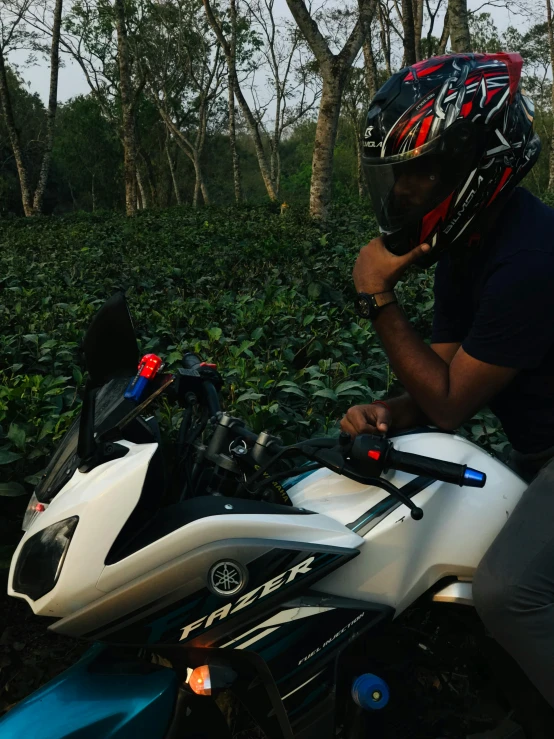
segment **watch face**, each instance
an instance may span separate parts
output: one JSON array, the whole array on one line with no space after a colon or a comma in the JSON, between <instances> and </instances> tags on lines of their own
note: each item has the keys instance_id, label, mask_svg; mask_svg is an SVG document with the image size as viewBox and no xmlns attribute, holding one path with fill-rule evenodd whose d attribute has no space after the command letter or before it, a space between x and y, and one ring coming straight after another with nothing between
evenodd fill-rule
<instances>
[{"instance_id":1,"label":"watch face","mask_svg":"<svg viewBox=\"0 0 554 739\"><path fill-rule=\"evenodd\" d=\"M369 299L366 296L360 295L357 298L356 305L357 311L360 316L364 318L370 318L372 311L372 307Z\"/></svg>"}]
</instances>

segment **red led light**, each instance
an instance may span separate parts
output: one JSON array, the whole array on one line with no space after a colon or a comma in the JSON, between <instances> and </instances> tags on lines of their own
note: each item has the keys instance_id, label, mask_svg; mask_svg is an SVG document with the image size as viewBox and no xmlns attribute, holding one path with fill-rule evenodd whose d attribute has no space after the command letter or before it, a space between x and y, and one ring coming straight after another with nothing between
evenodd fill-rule
<instances>
[{"instance_id":1,"label":"red led light","mask_svg":"<svg viewBox=\"0 0 554 739\"><path fill-rule=\"evenodd\" d=\"M368 457L374 460L379 460L381 456L381 452L378 450L373 449L368 451Z\"/></svg>"},{"instance_id":2,"label":"red led light","mask_svg":"<svg viewBox=\"0 0 554 739\"><path fill-rule=\"evenodd\" d=\"M162 366L163 362L161 358L154 354L146 354L141 360L139 366L139 376L144 377L150 380L154 379L156 375Z\"/></svg>"},{"instance_id":3,"label":"red led light","mask_svg":"<svg viewBox=\"0 0 554 739\"><path fill-rule=\"evenodd\" d=\"M38 512L43 512L45 511L45 507L44 504L40 503L37 503L35 507L35 511Z\"/></svg>"},{"instance_id":4,"label":"red led light","mask_svg":"<svg viewBox=\"0 0 554 739\"><path fill-rule=\"evenodd\" d=\"M201 362L199 366L201 367L205 367L216 370L217 366L215 363L210 363L203 361L205 362Z\"/></svg>"}]
</instances>

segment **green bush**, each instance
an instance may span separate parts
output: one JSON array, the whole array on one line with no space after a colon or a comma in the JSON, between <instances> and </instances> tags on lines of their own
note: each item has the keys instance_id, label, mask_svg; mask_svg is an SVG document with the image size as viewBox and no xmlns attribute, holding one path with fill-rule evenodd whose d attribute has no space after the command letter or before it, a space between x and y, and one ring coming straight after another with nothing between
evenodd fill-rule
<instances>
[{"instance_id":1,"label":"green bush","mask_svg":"<svg viewBox=\"0 0 554 739\"><path fill-rule=\"evenodd\" d=\"M29 492L56 443L78 411L83 380L79 346L85 330L98 306L117 289L126 289L142 351L154 351L164 357L170 370L177 367L186 348L217 362L225 379L224 404L256 430L271 429L287 440L337 429L337 421L350 405L387 395L394 381L385 355L369 322L358 319L352 308L351 270L358 248L377 232L374 220L367 210L356 204L338 209L325 229L307 220L303 211L287 210L283 216L275 206L191 210L187 208L144 212L131 221L112 213L75 215L57 219L12 220L0 224L0 481L26 483ZM432 304L432 273L414 273L399 289L406 311L423 335L428 335ZM498 428L488 420L475 426L475 433L491 444L501 443ZM163 405L159 411L174 428L180 419L175 411Z\"/></svg>"}]
</instances>

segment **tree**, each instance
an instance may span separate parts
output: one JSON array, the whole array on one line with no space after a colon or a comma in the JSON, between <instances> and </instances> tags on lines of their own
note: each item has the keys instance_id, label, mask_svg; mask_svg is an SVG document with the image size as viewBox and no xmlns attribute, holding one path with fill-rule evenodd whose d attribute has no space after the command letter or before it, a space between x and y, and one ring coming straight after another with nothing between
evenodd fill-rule
<instances>
[{"instance_id":1,"label":"tree","mask_svg":"<svg viewBox=\"0 0 554 739\"><path fill-rule=\"evenodd\" d=\"M552 13L551 0L546 0L547 27L550 55L551 70L554 75L554 33ZM549 176L548 189L553 191L554 187L554 128L552 137L551 135L551 140L549 162ZM554 83L552 86L552 109L554 112Z\"/></svg>"},{"instance_id":2,"label":"tree","mask_svg":"<svg viewBox=\"0 0 554 739\"><path fill-rule=\"evenodd\" d=\"M125 199L127 216L136 214L138 193L144 193L141 204L146 207L148 200L144 183L137 189L137 180L142 181L142 174L137 162L136 129L136 112L144 89L145 79L138 68L137 57L140 53L140 41L143 35L143 24L142 6L121 0L114 0L113 4L108 0L75 0L64 22L64 31L60 40L62 48L73 57L81 69L89 86L99 103L107 119L111 120L123 143L125 179ZM132 39L132 50L128 38Z\"/></svg>"},{"instance_id":3,"label":"tree","mask_svg":"<svg viewBox=\"0 0 554 739\"><path fill-rule=\"evenodd\" d=\"M121 161L122 153L120 140L110 120L106 119L96 98L92 95L76 97L59 108L56 124L56 134L53 152L53 162L58 184L61 210L71 208L75 210L88 209L94 211L100 208L111 208L123 205L121 194L121 168L114 167L114 162Z\"/></svg>"},{"instance_id":4,"label":"tree","mask_svg":"<svg viewBox=\"0 0 554 739\"><path fill-rule=\"evenodd\" d=\"M269 73L264 88L267 93L263 101L259 100L257 90L253 82L251 90L255 103L255 110L259 123L269 142L271 157L271 176L275 191L279 193L281 172L280 147L284 132L302 118L315 107L321 92L319 80L311 71L311 55L307 60L303 37L298 28L285 21L279 21L275 14L275 0L246 0L253 30L258 32L263 42L261 46L261 56ZM271 127L265 127L264 118L269 108L274 113Z\"/></svg>"},{"instance_id":5,"label":"tree","mask_svg":"<svg viewBox=\"0 0 554 739\"><path fill-rule=\"evenodd\" d=\"M459 53L471 51L471 43L468 20L467 0L449 0L448 9L448 15L450 30L450 34L452 51Z\"/></svg>"},{"instance_id":6,"label":"tree","mask_svg":"<svg viewBox=\"0 0 554 739\"><path fill-rule=\"evenodd\" d=\"M126 214L130 216L136 215L137 195L136 189L137 183L136 148L135 135L134 104L131 83L131 73L129 59L126 21L124 0L114 0L115 20L117 35L119 72L122 118L122 136L124 152L125 192Z\"/></svg>"},{"instance_id":7,"label":"tree","mask_svg":"<svg viewBox=\"0 0 554 739\"><path fill-rule=\"evenodd\" d=\"M55 0L52 19L50 51L50 87L48 107L46 113L47 121L40 173L33 193L28 167L24 157L17 123L14 114L10 91L6 61L6 53L19 40L36 45L36 39L25 27L25 18L31 6L31 0L4 1L3 11L0 15L1 30L0 49L0 99L7 129L18 172L24 215L29 216L42 214L44 197L50 171L56 111L59 68L59 50L63 0Z\"/></svg>"},{"instance_id":8,"label":"tree","mask_svg":"<svg viewBox=\"0 0 554 739\"><path fill-rule=\"evenodd\" d=\"M237 147L236 134L235 78L229 70L227 83L228 91L229 144L230 144L233 173L234 194L236 203L240 203L243 199L241 181L240 161ZM236 69L237 55L237 17L236 0L230 0L230 28L229 53L231 60L231 67Z\"/></svg>"},{"instance_id":9,"label":"tree","mask_svg":"<svg viewBox=\"0 0 554 739\"><path fill-rule=\"evenodd\" d=\"M195 172L194 207L198 205L200 192L206 205L211 204L201 162L209 119L213 112L223 85L225 64L220 47L207 22L204 13L187 0L174 0L152 11L151 22L143 44L143 55L147 70L149 95L156 106L162 119L176 142L192 162Z\"/></svg>"},{"instance_id":10,"label":"tree","mask_svg":"<svg viewBox=\"0 0 554 739\"><path fill-rule=\"evenodd\" d=\"M312 177L310 195L310 214L315 218L322 220L326 218L331 200L332 184L333 154L336 138L343 90L350 70L361 48L364 38L364 31L371 23L377 0L359 0L359 15L353 28L346 41L338 53L333 53L303 0L286 0L289 8L308 43L318 63L323 84L316 130L312 163Z\"/></svg>"},{"instance_id":11,"label":"tree","mask_svg":"<svg viewBox=\"0 0 554 739\"><path fill-rule=\"evenodd\" d=\"M208 20L222 49L227 63L229 77L234 90L235 97L240 107L253 140L261 175L268 195L271 200L277 200L277 194L271 176L271 172L263 144L259 122L254 115L242 91L238 77L236 55L232 53L232 48L230 42L225 33L225 28L222 18L217 16L210 0L202 0Z\"/></svg>"}]
</instances>

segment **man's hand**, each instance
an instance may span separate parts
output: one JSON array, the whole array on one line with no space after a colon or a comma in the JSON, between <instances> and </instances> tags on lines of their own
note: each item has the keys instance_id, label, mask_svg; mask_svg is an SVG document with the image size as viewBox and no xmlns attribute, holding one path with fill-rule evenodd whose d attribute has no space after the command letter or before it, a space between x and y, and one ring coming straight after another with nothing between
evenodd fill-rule
<instances>
[{"instance_id":1,"label":"man's hand","mask_svg":"<svg viewBox=\"0 0 554 739\"><path fill-rule=\"evenodd\" d=\"M370 294L380 293L392 290L407 268L419 258L430 250L430 246L424 243L402 256L396 256L387 250L381 238L377 237L362 248L355 264L353 272L353 279L357 292L364 292Z\"/></svg>"},{"instance_id":2,"label":"man's hand","mask_svg":"<svg viewBox=\"0 0 554 739\"><path fill-rule=\"evenodd\" d=\"M389 410L384 405L378 404L352 406L341 421L341 430L349 434L353 437L360 434L365 434L387 433L392 421L392 416Z\"/></svg>"}]
</instances>

